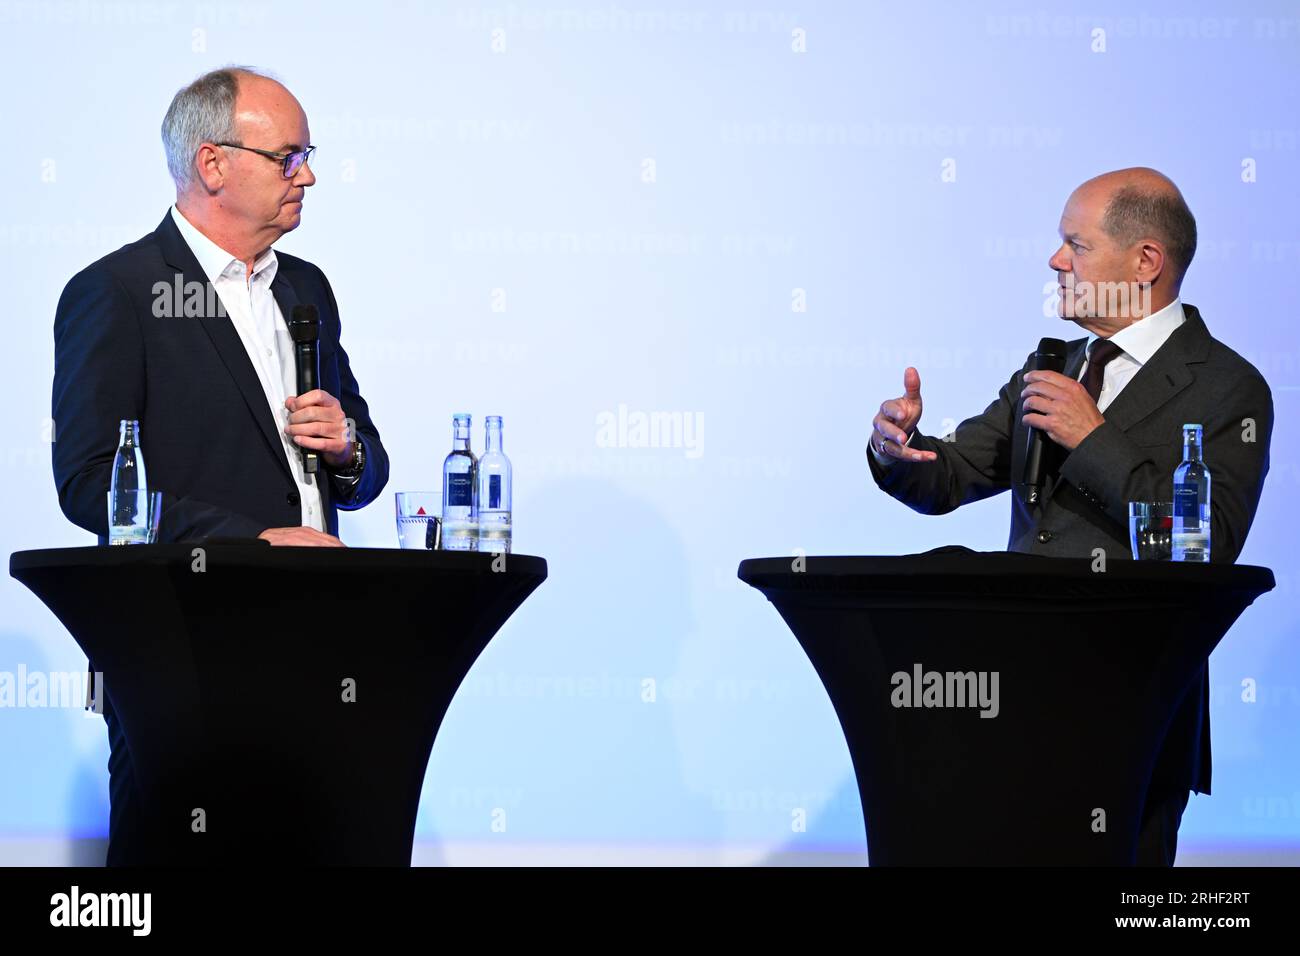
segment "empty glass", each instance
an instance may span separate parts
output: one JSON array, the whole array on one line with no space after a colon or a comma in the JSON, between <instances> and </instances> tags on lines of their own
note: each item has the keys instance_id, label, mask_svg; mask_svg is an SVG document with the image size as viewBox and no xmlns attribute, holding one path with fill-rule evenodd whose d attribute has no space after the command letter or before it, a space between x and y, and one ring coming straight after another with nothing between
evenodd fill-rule
<instances>
[{"instance_id":1,"label":"empty glass","mask_svg":"<svg viewBox=\"0 0 1300 956\"><path fill-rule=\"evenodd\" d=\"M162 492L149 492L144 489L117 489L106 493L110 545L127 545L156 543L162 507Z\"/></svg>"},{"instance_id":2,"label":"empty glass","mask_svg":"<svg viewBox=\"0 0 1300 956\"><path fill-rule=\"evenodd\" d=\"M1158 560L1165 561L1172 560L1173 502L1129 502L1129 524L1131 549L1135 560Z\"/></svg>"},{"instance_id":3,"label":"empty glass","mask_svg":"<svg viewBox=\"0 0 1300 956\"><path fill-rule=\"evenodd\" d=\"M441 492L404 492L395 494L397 527L400 547L404 549L438 549L440 545L440 534Z\"/></svg>"}]
</instances>

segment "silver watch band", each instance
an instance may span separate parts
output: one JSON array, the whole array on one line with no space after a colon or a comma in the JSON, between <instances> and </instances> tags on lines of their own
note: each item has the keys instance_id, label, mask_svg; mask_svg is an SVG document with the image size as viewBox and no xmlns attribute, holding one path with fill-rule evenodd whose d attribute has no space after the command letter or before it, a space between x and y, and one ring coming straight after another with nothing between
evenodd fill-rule
<instances>
[{"instance_id":1,"label":"silver watch band","mask_svg":"<svg viewBox=\"0 0 1300 956\"><path fill-rule=\"evenodd\" d=\"M354 450L352 458L347 465L333 471L336 477L347 479L359 477L364 468L365 457L364 446L361 440L357 438L354 443Z\"/></svg>"}]
</instances>

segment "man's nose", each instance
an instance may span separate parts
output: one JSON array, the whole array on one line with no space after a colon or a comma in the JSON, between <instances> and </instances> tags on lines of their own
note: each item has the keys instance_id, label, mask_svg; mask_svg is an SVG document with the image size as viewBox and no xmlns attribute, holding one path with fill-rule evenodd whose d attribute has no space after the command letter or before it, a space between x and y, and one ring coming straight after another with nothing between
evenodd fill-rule
<instances>
[{"instance_id":1,"label":"man's nose","mask_svg":"<svg viewBox=\"0 0 1300 956\"><path fill-rule=\"evenodd\" d=\"M1055 271L1060 272L1067 272L1071 271L1071 263L1068 257L1067 250L1063 244L1053 255L1049 260L1049 267Z\"/></svg>"},{"instance_id":2,"label":"man's nose","mask_svg":"<svg viewBox=\"0 0 1300 956\"><path fill-rule=\"evenodd\" d=\"M316 178L310 167L309 162L305 161L299 169L294 179L294 184L304 187L311 186L316 182Z\"/></svg>"}]
</instances>

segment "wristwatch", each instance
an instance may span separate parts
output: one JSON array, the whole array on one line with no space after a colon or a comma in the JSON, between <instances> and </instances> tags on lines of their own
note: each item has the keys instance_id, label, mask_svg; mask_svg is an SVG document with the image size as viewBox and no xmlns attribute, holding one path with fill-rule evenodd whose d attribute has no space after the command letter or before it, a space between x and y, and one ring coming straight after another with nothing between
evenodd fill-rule
<instances>
[{"instance_id":1,"label":"wristwatch","mask_svg":"<svg viewBox=\"0 0 1300 956\"><path fill-rule=\"evenodd\" d=\"M354 441L354 451L351 460L341 468L334 469L333 473L338 477L346 479L359 476L364 468L365 458L364 445L359 438Z\"/></svg>"}]
</instances>

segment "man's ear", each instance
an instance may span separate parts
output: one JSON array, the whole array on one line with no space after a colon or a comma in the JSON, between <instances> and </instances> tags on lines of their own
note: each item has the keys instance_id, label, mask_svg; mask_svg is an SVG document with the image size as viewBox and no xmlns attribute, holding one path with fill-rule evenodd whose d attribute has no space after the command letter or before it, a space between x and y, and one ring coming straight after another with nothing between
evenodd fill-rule
<instances>
[{"instance_id":1,"label":"man's ear","mask_svg":"<svg viewBox=\"0 0 1300 956\"><path fill-rule=\"evenodd\" d=\"M202 143L195 154L195 169L198 182L210 193L217 193L223 187L227 169L227 159L222 150L218 147L210 143Z\"/></svg>"},{"instance_id":2,"label":"man's ear","mask_svg":"<svg viewBox=\"0 0 1300 956\"><path fill-rule=\"evenodd\" d=\"M1167 263L1165 251L1162 244L1153 239L1141 240L1137 247L1137 264L1135 280L1139 283L1148 283L1153 285L1164 271Z\"/></svg>"}]
</instances>

